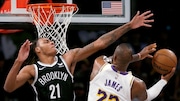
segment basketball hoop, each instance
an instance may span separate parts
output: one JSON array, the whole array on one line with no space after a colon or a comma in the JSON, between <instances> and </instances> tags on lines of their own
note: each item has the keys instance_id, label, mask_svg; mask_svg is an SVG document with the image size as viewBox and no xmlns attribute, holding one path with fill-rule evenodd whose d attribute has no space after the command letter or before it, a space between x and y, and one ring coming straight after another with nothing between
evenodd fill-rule
<instances>
[{"instance_id":1,"label":"basketball hoop","mask_svg":"<svg viewBox=\"0 0 180 101\"><path fill-rule=\"evenodd\" d=\"M40 38L47 38L55 42L56 47L58 51L58 53L63 54L67 51L69 50L69 49L66 42L66 35L67 29L71 21L72 16L77 13L78 9L77 5L76 4L58 3L39 3L37 4L28 4L27 6L27 10L30 14L31 19L32 17L33 22L35 25L37 29L39 39Z\"/></svg>"}]
</instances>

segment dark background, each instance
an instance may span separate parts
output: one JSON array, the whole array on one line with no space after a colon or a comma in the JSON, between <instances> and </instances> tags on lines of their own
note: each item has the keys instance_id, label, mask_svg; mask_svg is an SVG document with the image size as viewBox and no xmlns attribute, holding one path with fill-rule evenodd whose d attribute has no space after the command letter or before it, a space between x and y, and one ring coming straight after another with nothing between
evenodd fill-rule
<instances>
[{"instance_id":1,"label":"dark background","mask_svg":"<svg viewBox=\"0 0 180 101\"><path fill-rule=\"evenodd\" d=\"M179 45L180 41L178 35L180 31L178 30L180 19L179 11L180 7L177 0L131 0L131 17L133 17L138 9L141 13L147 10L151 10L154 14L154 19L155 21L152 28L144 28L144 27L130 31L113 44L106 49L98 52L83 61L78 63L76 68L75 75L75 84L77 98L76 101L85 101L86 95L87 97L88 87L89 73L90 73L93 61L94 58L98 56L103 54L107 55L111 55L114 50L116 45L122 42L129 42L133 47L135 53L140 51L143 46L151 43L156 42L158 46L158 49L164 48L168 48L174 51L179 61L180 50ZM70 24L68 29L67 36L67 43L70 48L78 47L82 47L92 41L96 39L101 35L113 29L118 27L120 25L76 25ZM7 74L12 65L15 58L16 58L16 54L11 58L6 60L3 56L4 54L0 52L0 91L0 101L33 101L33 92L31 91L31 87L27 84L17 90L11 94L4 91L3 88L4 81ZM18 49L21 43L23 43L27 38L32 40L36 38L36 34L37 34L35 26L29 23L9 23L11 24L0 23L0 29L21 29L22 31L14 33L0 33L0 37L5 35L11 38ZM148 87L152 86L160 77L159 73L154 72L152 68L150 59L146 59L139 62L132 63L129 68L129 70L132 70L135 76L139 77L145 81ZM176 73L162 92L154 101L180 101L180 98L175 97L175 93L180 97L180 80L179 66L178 64ZM95 9L97 5L90 4L97 1L95 0L74 0L77 2L89 4L88 6L83 6L83 12L89 11L89 7L91 10ZM44 0L36 1L31 1L31 3L36 2L44 2ZM0 5L4 2L1 0ZM80 39L83 37L85 39Z\"/></svg>"}]
</instances>

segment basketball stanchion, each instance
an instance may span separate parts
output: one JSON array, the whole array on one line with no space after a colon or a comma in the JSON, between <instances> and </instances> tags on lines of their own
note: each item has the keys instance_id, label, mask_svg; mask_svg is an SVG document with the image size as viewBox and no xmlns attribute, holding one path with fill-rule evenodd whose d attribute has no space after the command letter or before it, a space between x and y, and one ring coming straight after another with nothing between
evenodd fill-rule
<instances>
[{"instance_id":1,"label":"basketball stanchion","mask_svg":"<svg viewBox=\"0 0 180 101\"><path fill-rule=\"evenodd\" d=\"M78 8L76 4L60 3L39 3L35 4L28 4L27 6L27 10L30 14L31 19L32 17L33 23L36 27L37 28L38 38L47 38L55 42L56 47L58 51L61 55L65 53L65 52L69 50L69 49L66 42L66 33L69 25L74 14L76 14L78 10Z\"/></svg>"}]
</instances>

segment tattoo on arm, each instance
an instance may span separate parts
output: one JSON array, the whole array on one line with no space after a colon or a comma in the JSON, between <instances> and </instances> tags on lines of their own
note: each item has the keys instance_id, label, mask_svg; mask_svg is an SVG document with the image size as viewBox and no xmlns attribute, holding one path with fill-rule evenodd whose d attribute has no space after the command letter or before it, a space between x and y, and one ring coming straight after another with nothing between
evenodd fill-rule
<instances>
[{"instance_id":1,"label":"tattoo on arm","mask_svg":"<svg viewBox=\"0 0 180 101\"><path fill-rule=\"evenodd\" d=\"M101 37L100 36L100 40L104 40L103 41L106 46L108 46L117 40L117 37L115 32L109 32L108 34L104 35Z\"/></svg>"}]
</instances>

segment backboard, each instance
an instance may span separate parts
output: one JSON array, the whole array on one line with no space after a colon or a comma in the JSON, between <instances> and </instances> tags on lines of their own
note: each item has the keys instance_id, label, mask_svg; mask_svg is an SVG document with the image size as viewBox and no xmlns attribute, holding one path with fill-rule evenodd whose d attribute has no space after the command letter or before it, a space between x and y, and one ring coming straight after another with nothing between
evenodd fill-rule
<instances>
[{"instance_id":1,"label":"backboard","mask_svg":"<svg viewBox=\"0 0 180 101\"><path fill-rule=\"evenodd\" d=\"M79 10L72 18L72 19L71 23L80 24L118 24L125 23L129 21L130 21L130 0L67 0L66 3L74 3L78 5ZM29 16L29 14L26 10L26 6L27 6L29 0L5 0L4 4L3 5L0 10L0 22L32 22L32 20ZM56 0L57 3L58 0Z\"/></svg>"}]
</instances>

